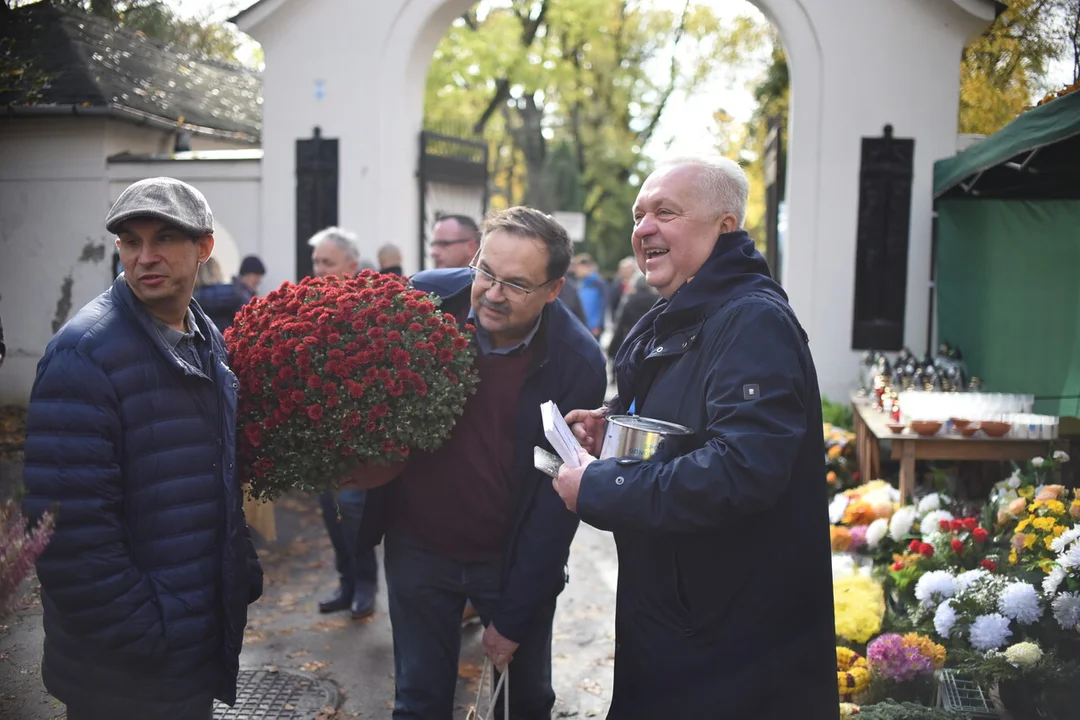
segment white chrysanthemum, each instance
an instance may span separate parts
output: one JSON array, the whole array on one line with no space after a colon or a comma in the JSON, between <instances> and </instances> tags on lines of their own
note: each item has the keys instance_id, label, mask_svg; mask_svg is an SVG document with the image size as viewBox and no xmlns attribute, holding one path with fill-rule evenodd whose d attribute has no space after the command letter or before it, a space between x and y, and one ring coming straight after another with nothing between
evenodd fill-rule
<instances>
[{"instance_id":1,"label":"white chrysanthemum","mask_svg":"<svg viewBox=\"0 0 1080 720\"><path fill-rule=\"evenodd\" d=\"M1054 595L1062 582L1066 576L1066 571L1060 567L1054 567L1043 581L1042 588L1045 595L1050 596Z\"/></svg>"},{"instance_id":2,"label":"white chrysanthemum","mask_svg":"<svg viewBox=\"0 0 1080 720\"><path fill-rule=\"evenodd\" d=\"M1061 553L1060 552L1057 562L1065 569L1070 570L1080 568L1080 543L1074 543Z\"/></svg>"},{"instance_id":3,"label":"white chrysanthemum","mask_svg":"<svg viewBox=\"0 0 1080 720\"><path fill-rule=\"evenodd\" d=\"M1019 469L1015 469L1009 477L1006 482L1007 487L1014 490L1020 487L1022 480Z\"/></svg>"},{"instance_id":4,"label":"white chrysanthemum","mask_svg":"<svg viewBox=\"0 0 1080 720\"><path fill-rule=\"evenodd\" d=\"M962 592L967 590L978 581L990 576L989 572L982 567L959 574L956 578L957 592Z\"/></svg>"},{"instance_id":5,"label":"white chrysanthemum","mask_svg":"<svg viewBox=\"0 0 1080 720\"><path fill-rule=\"evenodd\" d=\"M930 571L921 576L917 582L915 590L915 596L924 606L928 606L947 598L952 597L956 592L956 580L948 571Z\"/></svg>"},{"instance_id":6,"label":"white chrysanthemum","mask_svg":"<svg viewBox=\"0 0 1080 720\"><path fill-rule=\"evenodd\" d=\"M1031 465L1036 468L1041 467L1045 464L1045 459L1040 456L1036 456L1030 460Z\"/></svg>"},{"instance_id":7,"label":"white chrysanthemum","mask_svg":"<svg viewBox=\"0 0 1080 720\"><path fill-rule=\"evenodd\" d=\"M939 605L934 616L934 626L937 633L944 638L949 638L957 618L956 612L952 605L952 600L947 600Z\"/></svg>"},{"instance_id":8,"label":"white chrysanthemum","mask_svg":"<svg viewBox=\"0 0 1080 720\"><path fill-rule=\"evenodd\" d=\"M926 514L920 521L920 529L923 535L934 533L939 531L939 525L941 520L951 521L955 518L949 511L943 510L934 510Z\"/></svg>"},{"instance_id":9,"label":"white chrysanthemum","mask_svg":"<svg viewBox=\"0 0 1080 720\"><path fill-rule=\"evenodd\" d=\"M1004 653L1006 660L1016 667L1029 667L1039 661L1043 654L1042 650L1037 644L1030 642L1022 642L1013 645L1006 649Z\"/></svg>"},{"instance_id":10,"label":"white chrysanthemum","mask_svg":"<svg viewBox=\"0 0 1080 720\"><path fill-rule=\"evenodd\" d=\"M849 498L841 494L837 494L829 505L829 515L831 524L837 524L842 520L844 513L849 502Z\"/></svg>"},{"instance_id":11,"label":"white chrysanthemum","mask_svg":"<svg viewBox=\"0 0 1080 720\"><path fill-rule=\"evenodd\" d=\"M867 547L871 550L875 550L888 533L890 525L890 521L884 518L880 518L875 520L867 527L866 536Z\"/></svg>"},{"instance_id":12,"label":"white chrysanthemum","mask_svg":"<svg viewBox=\"0 0 1080 720\"><path fill-rule=\"evenodd\" d=\"M1054 451L1052 458L1059 463L1069 462L1070 456L1066 452L1061 450Z\"/></svg>"},{"instance_id":13,"label":"white chrysanthemum","mask_svg":"<svg viewBox=\"0 0 1080 720\"><path fill-rule=\"evenodd\" d=\"M949 501L949 497L936 493L930 493L920 500L917 507L917 511L919 516L925 515L929 512L942 509Z\"/></svg>"},{"instance_id":14,"label":"white chrysanthemum","mask_svg":"<svg viewBox=\"0 0 1080 720\"><path fill-rule=\"evenodd\" d=\"M1080 524L1066 531L1060 536L1051 541L1050 548L1056 552L1060 553L1069 545L1080 538Z\"/></svg>"},{"instance_id":15,"label":"white chrysanthemum","mask_svg":"<svg viewBox=\"0 0 1080 720\"><path fill-rule=\"evenodd\" d=\"M1080 593L1072 592L1064 592L1059 595L1053 600L1052 605L1053 614L1055 619L1063 629L1069 630L1080 624Z\"/></svg>"},{"instance_id":16,"label":"white chrysanthemum","mask_svg":"<svg viewBox=\"0 0 1080 720\"><path fill-rule=\"evenodd\" d=\"M1036 588L1027 582L1013 582L1006 586L1002 591L998 601L998 609L1005 617L1016 620L1022 624L1028 625L1037 621L1042 613Z\"/></svg>"},{"instance_id":17,"label":"white chrysanthemum","mask_svg":"<svg viewBox=\"0 0 1080 720\"><path fill-rule=\"evenodd\" d=\"M1012 635L1007 618L997 613L993 613L985 615L981 615L975 619L970 628L970 642L975 649L983 651L1001 647L1008 639Z\"/></svg>"},{"instance_id":18,"label":"white chrysanthemum","mask_svg":"<svg viewBox=\"0 0 1080 720\"><path fill-rule=\"evenodd\" d=\"M856 566L853 557L849 554L834 553L832 556L832 576L834 580L843 579L853 576L856 572Z\"/></svg>"},{"instance_id":19,"label":"white chrysanthemum","mask_svg":"<svg viewBox=\"0 0 1080 720\"><path fill-rule=\"evenodd\" d=\"M894 513L889 523L889 535L895 542L900 542L910 533L916 517L916 508L910 505L902 507Z\"/></svg>"}]
</instances>

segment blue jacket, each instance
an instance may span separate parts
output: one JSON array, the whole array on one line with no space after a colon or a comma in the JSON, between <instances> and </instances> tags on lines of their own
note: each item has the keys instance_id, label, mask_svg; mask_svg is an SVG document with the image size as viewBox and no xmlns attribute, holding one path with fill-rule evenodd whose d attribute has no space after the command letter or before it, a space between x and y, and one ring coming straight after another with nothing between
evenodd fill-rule
<instances>
[{"instance_id":1,"label":"blue jacket","mask_svg":"<svg viewBox=\"0 0 1080 720\"><path fill-rule=\"evenodd\" d=\"M583 475L577 507L582 521L614 532L619 554L614 691L609 720L667 717L705 717L821 720L837 718L831 566L820 398L814 365L805 335L750 237L741 232L722 235L705 266L669 300L660 300L633 328L615 358L619 394L612 404L613 414L625 413L633 401L638 414L691 427L695 436L670 457L643 461L609 459L592 463Z\"/></svg>"},{"instance_id":2,"label":"blue jacket","mask_svg":"<svg viewBox=\"0 0 1080 720\"><path fill-rule=\"evenodd\" d=\"M223 334L233 323L236 315L243 306L250 300L251 296L239 282L208 285L195 289L194 298L205 313Z\"/></svg>"},{"instance_id":3,"label":"blue jacket","mask_svg":"<svg viewBox=\"0 0 1080 720\"><path fill-rule=\"evenodd\" d=\"M42 588L45 638L42 676L48 691L64 702L101 695L178 700L210 692L227 703L235 702L238 662L248 606L261 593L262 577L244 519L241 490L234 471L237 380L227 366L223 338L194 303L198 325L212 344L212 379L176 359L121 274L111 288L80 310L54 337L39 364L28 413L25 452L25 513L33 519L52 508L58 514L54 538L36 565Z\"/></svg>"},{"instance_id":4,"label":"blue jacket","mask_svg":"<svg viewBox=\"0 0 1080 720\"><path fill-rule=\"evenodd\" d=\"M581 407L596 408L602 404L606 388L606 364L597 342L558 299L543 309L540 329L532 341L534 350L528 376L520 393L513 466L516 480L515 519L504 556L503 598L492 622L506 638L519 642L525 637L537 612L555 600L564 587L570 545L578 527L578 517L569 512L553 488L550 478L534 468L533 446L549 447L541 426L540 404L551 399L564 411ZM421 272L411 278L414 288L443 298L441 310L457 315L470 304L471 273L466 269L440 269ZM361 532L366 543L378 543L385 525L385 505L393 502L394 482L384 487L369 491L364 522L369 527Z\"/></svg>"},{"instance_id":5,"label":"blue jacket","mask_svg":"<svg viewBox=\"0 0 1080 720\"><path fill-rule=\"evenodd\" d=\"M595 271L579 281L578 290L588 329L593 330L603 330L608 299L608 290L606 284L597 271Z\"/></svg>"}]
</instances>

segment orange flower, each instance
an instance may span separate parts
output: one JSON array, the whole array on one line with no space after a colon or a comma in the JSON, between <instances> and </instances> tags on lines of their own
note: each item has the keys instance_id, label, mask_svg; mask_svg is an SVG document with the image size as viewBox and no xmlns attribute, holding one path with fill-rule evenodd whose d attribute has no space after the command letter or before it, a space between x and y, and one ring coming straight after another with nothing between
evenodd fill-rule
<instances>
[{"instance_id":1,"label":"orange flower","mask_svg":"<svg viewBox=\"0 0 1080 720\"><path fill-rule=\"evenodd\" d=\"M838 477L835 471L831 471L827 473L827 483L832 484L836 482Z\"/></svg>"},{"instance_id":2,"label":"orange flower","mask_svg":"<svg viewBox=\"0 0 1080 720\"><path fill-rule=\"evenodd\" d=\"M877 517L874 508L867 502L860 500L850 502L846 508L842 519L842 523L849 526L858 525L867 525L874 521Z\"/></svg>"},{"instance_id":3,"label":"orange flower","mask_svg":"<svg viewBox=\"0 0 1080 720\"><path fill-rule=\"evenodd\" d=\"M834 525L830 529L831 543L833 551L840 552L846 551L850 548L852 540L851 533L848 528Z\"/></svg>"},{"instance_id":4,"label":"orange flower","mask_svg":"<svg viewBox=\"0 0 1080 720\"><path fill-rule=\"evenodd\" d=\"M1064 485L1047 485L1041 490L1035 498L1036 501L1046 502L1052 500L1058 500L1065 491Z\"/></svg>"}]
</instances>

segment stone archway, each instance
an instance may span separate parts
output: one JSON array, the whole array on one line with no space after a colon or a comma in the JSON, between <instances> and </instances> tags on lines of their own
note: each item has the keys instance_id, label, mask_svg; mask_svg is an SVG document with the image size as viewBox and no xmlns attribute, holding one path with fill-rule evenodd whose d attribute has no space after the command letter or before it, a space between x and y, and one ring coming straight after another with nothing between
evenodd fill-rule
<instances>
[{"instance_id":1,"label":"stone archway","mask_svg":"<svg viewBox=\"0 0 1080 720\"><path fill-rule=\"evenodd\" d=\"M899 137L915 138L905 329L906 343L918 350L925 343L930 252L932 163L956 152L960 57L965 42L994 19L993 0L904 0L870 3L859 0L750 0L777 26L791 64L792 90L787 177L788 237L783 281L813 345L823 392L842 400L853 383L857 353L851 350L860 139L879 136L884 125L891 124ZM451 22L474 4L475 0L405 0L398 5L324 0L262 0L236 17L237 25L263 43L267 67L264 95L263 227L274 229L264 241L264 255L287 267L294 248L288 229L295 226L292 143L318 123L328 137L342 137L340 191L343 225L360 228L373 245L393 240L404 248L406 268L417 269L418 191L416 176L425 79L434 49ZM305 101L316 78L321 88L353 88L357 95Z\"/></svg>"}]
</instances>

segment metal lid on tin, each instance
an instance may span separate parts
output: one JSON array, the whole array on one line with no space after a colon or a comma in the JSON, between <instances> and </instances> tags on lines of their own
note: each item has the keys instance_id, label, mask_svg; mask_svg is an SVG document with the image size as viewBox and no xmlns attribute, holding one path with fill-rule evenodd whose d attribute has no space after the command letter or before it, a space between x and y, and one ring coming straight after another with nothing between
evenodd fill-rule
<instances>
[{"instance_id":1,"label":"metal lid on tin","mask_svg":"<svg viewBox=\"0 0 1080 720\"><path fill-rule=\"evenodd\" d=\"M607 421L627 428L666 435L693 435L693 430L685 426L640 416L624 415L608 416Z\"/></svg>"}]
</instances>

